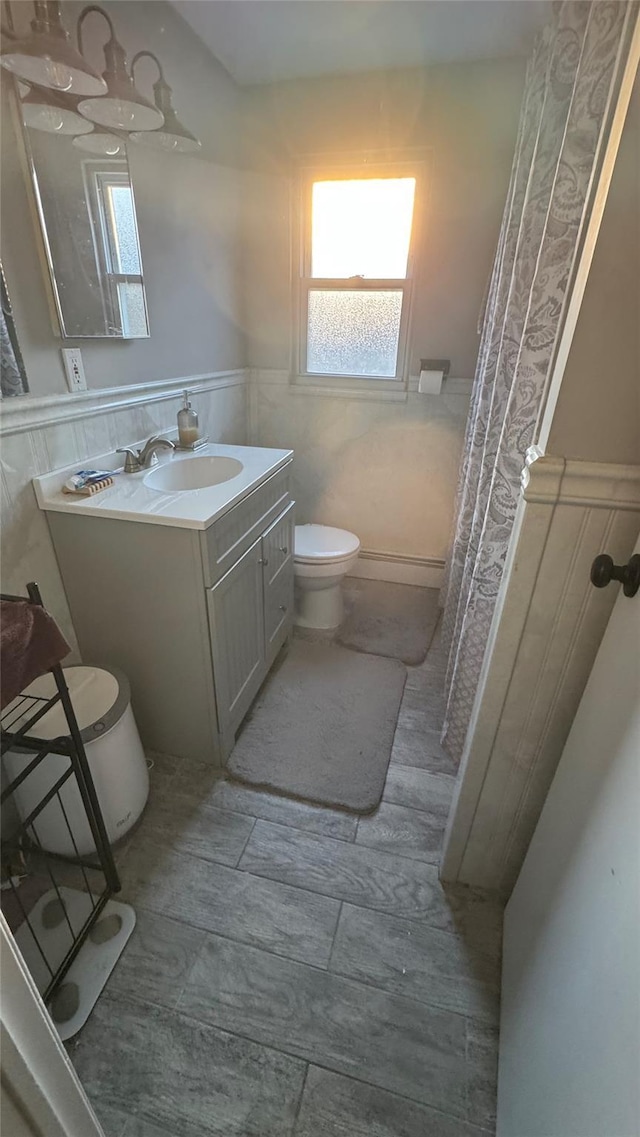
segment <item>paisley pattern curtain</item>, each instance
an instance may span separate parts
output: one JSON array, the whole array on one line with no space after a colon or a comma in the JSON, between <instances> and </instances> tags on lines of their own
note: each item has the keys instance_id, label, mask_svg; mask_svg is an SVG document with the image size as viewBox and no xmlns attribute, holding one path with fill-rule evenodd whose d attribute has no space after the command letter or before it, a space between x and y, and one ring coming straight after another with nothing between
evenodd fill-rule
<instances>
[{"instance_id":1,"label":"paisley pattern curtain","mask_svg":"<svg viewBox=\"0 0 640 1137\"><path fill-rule=\"evenodd\" d=\"M532 442L564 312L569 284L584 225L589 192L603 142L610 97L627 48L628 32L636 5L610 0L566 0L555 7L552 21L540 36L529 64L513 168L485 312L480 348L460 473L453 546L444 587L445 606L443 636L448 649L447 704L442 739L450 755L461 758L514 521L525 454Z\"/></svg>"},{"instance_id":2,"label":"paisley pattern curtain","mask_svg":"<svg viewBox=\"0 0 640 1137\"><path fill-rule=\"evenodd\" d=\"M0 394L2 398L24 394L28 389L25 372L6 286L2 265L0 264Z\"/></svg>"}]
</instances>

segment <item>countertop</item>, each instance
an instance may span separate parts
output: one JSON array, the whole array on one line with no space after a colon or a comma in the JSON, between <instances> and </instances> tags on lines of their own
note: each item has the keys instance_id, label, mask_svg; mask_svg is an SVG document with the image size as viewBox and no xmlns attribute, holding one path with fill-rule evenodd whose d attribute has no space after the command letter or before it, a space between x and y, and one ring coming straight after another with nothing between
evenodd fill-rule
<instances>
[{"instance_id":1,"label":"countertop","mask_svg":"<svg viewBox=\"0 0 640 1137\"><path fill-rule=\"evenodd\" d=\"M225 445L212 443L199 448L195 453L159 453L159 462L182 462L198 456L217 456L235 458L243 463L243 469L238 475L217 485L195 490L166 492L152 489L143 483L150 470L134 474L123 474L122 457L114 452L86 459L32 480L39 508L46 511L133 521L141 523L204 530L278 470L287 465L293 459L293 451L258 447ZM115 485L90 497L78 497L61 492L66 479L81 469L111 470L115 476Z\"/></svg>"}]
</instances>

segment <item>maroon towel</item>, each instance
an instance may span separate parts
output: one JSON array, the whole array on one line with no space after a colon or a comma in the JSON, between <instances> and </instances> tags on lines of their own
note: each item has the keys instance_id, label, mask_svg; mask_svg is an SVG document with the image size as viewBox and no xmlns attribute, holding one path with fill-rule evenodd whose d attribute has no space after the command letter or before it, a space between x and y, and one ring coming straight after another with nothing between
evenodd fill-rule
<instances>
[{"instance_id":1,"label":"maroon towel","mask_svg":"<svg viewBox=\"0 0 640 1137\"><path fill-rule=\"evenodd\" d=\"M0 609L0 710L4 708L34 680L63 659L71 650L53 618L40 606L24 601L1 601Z\"/></svg>"}]
</instances>

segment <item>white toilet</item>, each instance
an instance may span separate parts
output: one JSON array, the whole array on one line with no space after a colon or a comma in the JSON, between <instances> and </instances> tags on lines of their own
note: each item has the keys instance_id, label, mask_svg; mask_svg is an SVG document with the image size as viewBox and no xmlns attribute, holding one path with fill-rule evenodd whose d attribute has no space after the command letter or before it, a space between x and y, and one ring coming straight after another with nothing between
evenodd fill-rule
<instances>
[{"instance_id":1,"label":"white toilet","mask_svg":"<svg viewBox=\"0 0 640 1137\"><path fill-rule=\"evenodd\" d=\"M342 579L355 565L360 548L360 541L353 533L340 529L314 524L295 526L294 572L296 591L296 606L295 623L303 627L328 630L338 627L343 618Z\"/></svg>"}]
</instances>

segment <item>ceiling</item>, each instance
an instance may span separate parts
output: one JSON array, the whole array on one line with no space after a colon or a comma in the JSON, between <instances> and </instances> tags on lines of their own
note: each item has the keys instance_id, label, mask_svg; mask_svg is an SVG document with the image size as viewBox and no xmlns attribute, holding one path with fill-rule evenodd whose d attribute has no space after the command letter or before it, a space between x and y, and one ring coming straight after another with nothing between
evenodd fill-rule
<instances>
[{"instance_id":1,"label":"ceiling","mask_svg":"<svg viewBox=\"0 0 640 1137\"><path fill-rule=\"evenodd\" d=\"M551 0L172 0L177 10L239 84L254 84L289 79L528 54L535 35L551 14Z\"/></svg>"}]
</instances>

